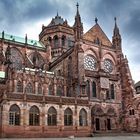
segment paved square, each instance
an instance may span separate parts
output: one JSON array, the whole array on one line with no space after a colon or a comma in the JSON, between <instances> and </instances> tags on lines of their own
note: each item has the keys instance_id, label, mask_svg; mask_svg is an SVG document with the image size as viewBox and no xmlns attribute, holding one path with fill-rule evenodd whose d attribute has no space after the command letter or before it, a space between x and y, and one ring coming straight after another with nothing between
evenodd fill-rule
<instances>
[{"instance_id":1,"label":"paved square","mask_svg":"<svg viewBox=\"0 0 140 140\"><path fill-rule=\"evenodd\" d=\"M109 136L95 137L83 137L81 138L82 137L78 138L3 138L0 140L28 140L26 139L31 140L140 140L140 135L138 136L111 136L107 137Z\"/></svg>"}]
</instances>

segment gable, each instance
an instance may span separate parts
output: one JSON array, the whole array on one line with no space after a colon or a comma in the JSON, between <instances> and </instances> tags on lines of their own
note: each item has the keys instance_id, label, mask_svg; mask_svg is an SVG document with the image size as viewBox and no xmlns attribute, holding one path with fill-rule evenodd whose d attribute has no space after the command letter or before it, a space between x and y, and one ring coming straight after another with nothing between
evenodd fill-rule
<instances>
[{"instance_id":1,"label":"gable","mask_svg":"<svg viewBox=\"0 0 140 140\"><path fill-rule=\"evenodd\" d=\"M106 35L98 24L95 25L88 31L83 35L83 39L90 41L95 43L95 42L97 39L98 37L99 40L103 45L111 47L112 45L112 44Z\"/></svg>"}]
</instances>

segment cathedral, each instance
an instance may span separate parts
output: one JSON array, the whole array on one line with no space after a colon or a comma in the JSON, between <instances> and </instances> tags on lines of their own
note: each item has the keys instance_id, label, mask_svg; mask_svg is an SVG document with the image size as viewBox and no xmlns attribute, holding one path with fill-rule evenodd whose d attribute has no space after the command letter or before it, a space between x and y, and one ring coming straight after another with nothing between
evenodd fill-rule
<instances>
[{"instance_id":1,"label":"cathedral","mask_svg":"<svg viewBox=\"0 0 140 140\"><path fill-rule=\"evenodd\" d=\"M83 25L79 10L79 6L77 3L74 25L70 26L67 21L57 14L50 22L48 25L42 25L42 29L39 35L39 41L30 39L28 39L27 35L23 38L5 33L4 30L0 35L0 137L57 137L80 136L92 136L96 133L106 133L135 132L140 132L140 97L136 92L129 67L127 58L123 55L121 42L122 42L120 31L115 17L112 41L110 41L98 23L98 19L95 17L95 24L85 33L83 33Z\"/></svg>"}]
</instances>

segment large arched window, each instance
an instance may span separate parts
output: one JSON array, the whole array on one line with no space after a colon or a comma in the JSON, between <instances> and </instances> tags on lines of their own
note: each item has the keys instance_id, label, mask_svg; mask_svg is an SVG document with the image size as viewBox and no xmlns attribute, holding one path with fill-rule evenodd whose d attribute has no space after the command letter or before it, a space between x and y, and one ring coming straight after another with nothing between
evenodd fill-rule
<instances>
[{"instance_id":1,"label":"large arched window","mask_svg":"<svg viewBox=\"0 0 140 140\"><path fill-rule=\"evenodd\" d=\"M11 56L11 63L12 61L11 67L17 70L21 70L22 68L23 59L22 55L19 50L15 48L11 48L10 50Z\"/></svg>"},{"instance_id":2,"label":"large arched window","mask_svg":"<svg viewBox=\"0 0 140 140\"><path fill-rule=\"evenodd\" d=\"M111 99L115 99L114 88L114 84L111 84L110 87Z\"/></svg>"},{"instance_id":3,"label":"large arched window","mask_svg":"<svg viewBox=\"0 0 140 140\"><path fill-rule=\"evenodd\" d=\"M63 96L63 87L62 86L58 86L57 89L57 96Z\"/></svg>"},{"instance_id":4,"label":"large arched window","mask_svg":"<svg viewBox=\"0 0 140 140\"><path fill-rule=\"evenodd\" d=\"M25 92L28 93L33 93L33 87L31 83L28 83L25 88Z\"/></svg>"},{"instance_id":5,"label":"large arched window","mask_svg":"<svg viewBox=\"0 0 140 140\"><path fill-rule=\"evenodd\" d=\"M48 124L49 126L53 126L57 125L57 112L55 108L54 107L50 107L48 111Z\"/></svg>"},{"instance_id":6,"label":"large arched window","mask_svg":"<svg viewBox=\"0 0 140 140\"><path fill-rule=\"evenodd\" d=\"M43 92L42 91L42 87L40 83L38 85L38 94L42 94Z\"/></svg>"},{"instance_id":7,"label":"large arched window","mask_svg":"<svg viewBox=\"0 0 140 140\"><path fill-rule=\"evenodd\" d=\"M73 124L73 114L71 109L69 108L67 108L64 112L64 125L67 126L72 126Z\"/></svg>"},{"instance_id":8,"label":"large arched window","mask_svg":"<svg viewBox=\"0 0 140 140\"><path fill-rule=\"evenodd\" d=\"M93 80L92 85L92 97L96 97L96 84Z\"/></svg>"},{"instance_id":9,"label":"large arched window","mask_svg":"<svg viewBox=\"0 0 140 140\"><path fill-rule=\"evenodd\" d=\"M59 45L58 40L58 36L56 36L58 35L54 36L54 41L53 39L54 43L54 47L58 47L58 43Z\"/></svg>"},{"instance_id":10,"label":"large arched window","mask_svg":"<svg viewBox=\"0 0 140 140\"><path fill-rule=\"evenodd\" d=\"M86 84L86 93L88 96L89 98L90 96L90 83L87 79Z\"/></svg>"},{"instance_id":11,"label":"large arched window","mask_svg":"<svg viewBox=\"0 0 140 140\"><path fill-rule=\"evenodd\" d=\"M39 123L40 121L39 122L40 114L39 110L36 106L32 106L29 111L29 125L35 126L40 124Z\"/></svg>"},{"instance_id":12,"label":"large arched window","mask_svg":"<svg viewBox=\"0 0 140 140\"><path fill-rule=\"evenodd\" d=\"M23 85L21 81L18 81L17 83L17 87L16 88L17 92L23 92Z\"/></svg>"},{"instance_id":13,"label":"large arched window","mask_svg":"<svg viewBox=\"0 0 140 140\"><path fill-rule=\"evenodd\" d=\"M87 126L87 111L86 113L85 109L81 109L79 115L79 125L82 126Z\"/></svg>"},{"instance_id":14,"label":"large arched window","mask_svg":"<svg viewBox=\"0 0 140 140\"><path fill-rule=\"evenodd\" d=\"M10 107L9 114L9 125L20 125L20 109L17 105L13 105Z\"/></svg>"}]
</instances>

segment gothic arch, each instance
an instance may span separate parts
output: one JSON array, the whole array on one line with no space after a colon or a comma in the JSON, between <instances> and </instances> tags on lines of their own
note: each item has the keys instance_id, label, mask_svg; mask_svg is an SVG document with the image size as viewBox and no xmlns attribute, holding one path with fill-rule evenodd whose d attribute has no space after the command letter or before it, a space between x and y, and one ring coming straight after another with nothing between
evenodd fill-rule
<instances>
[{"instance_id":1,"label":"gothic arch","mask_svg":"<svg viewBox=\"0 0 140 140\"><path fill-rule=\"evenodd\" d=\"M115 58L112 53L108 52L103 55L103 60L107 58L108 59L114 60L111 62L113 62L115 66L117 63L116 59ZM108 55L111 57L106 57Z\"/></svg>"},{"instance_id":2,"label":"gothic arch","mask_svg":"<svg viewBox=\"0 0 140 140\"><path fill-rule=\"evenodd\" d=\"M116 116L116 112L114 108L113 107L109 107L107 110L107 115L112 116Z\"/></svg>"},{"instance_id":3,"label":"gothic arch","mask_svg":"<svg viewBox=\"0 0 140 140\"><path fill-rule=\"evenodd\" d=\"M87 111L83 108L82 108L79 113L79 125L82 126L86 126L87 124Z\"/></svg>"},{"instance_id":4,"label":"gothic arch","mask_svg":"<svg viewBox=\"0 0 140 140\"><path fill-rule=\"evenodd\" d=\"M33 66L35 66L39 68L42 68L43 69L45 62L44 58L43 57L39 52L35 50L35 51L31 53L28 55L30 60L31 61Z\"/></svg>"},{"instance_id":5,"label":"gothic arch","mask_svg":"<svg viewBox=\"0 0 140 140\"><path fill-rule=\"evenodd\" d=\"M19 106L15 104L14 104L10 106L9 111L9 125L20 125L20 114L21 112Z\"/></svg>"},{"instance_id":6,"label":"gothic arch","mask_svg":"<svg viewBox=\"0 0 140 140\"><path fill-rule=\"evenodd\" d=\"M91 55L92 56L97 60L99 60L99 57L97 53L94 49L90 48L86 49L85 52L91 51L93 54L91 54L87 53L87 55Z\"/></svg>"},{"instance_id":7,"label":"gothic arch","mask_svg":"<svg viewBox=\"0 0 140 140\"><path fill-rule=\"evenodd\" d=\"M21 70L23 66L24 59L22 54L19 49L15 47L11 47L10 49L11 57L12 58L10 58L12 63L11 67L17 70Z\"/></svg>"},{"instance_id":8,"label":"gothic arch","mask_svg":"<svg viewBox=\"0 0 140 140\"><path fill-rule=\"evenodd\" d=\"M100 116L104 115L104 112L100 105L96 105L92 107L91 111L91 115Z\"/></svg>"},{"instance_id":9,"label":"gothic arch","mask_svg":"<svg viewBox=\"0 0 140 140\"><path fill-rule=\"evenodd\" d=\"M48 110L47 115L48 113L48 124L49 126L53 126L57 125L57 111L52 105Z\"/></svg>"}]
</instances>

